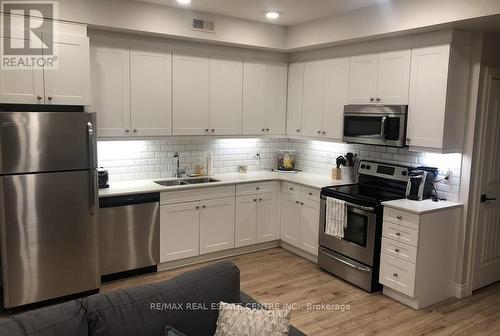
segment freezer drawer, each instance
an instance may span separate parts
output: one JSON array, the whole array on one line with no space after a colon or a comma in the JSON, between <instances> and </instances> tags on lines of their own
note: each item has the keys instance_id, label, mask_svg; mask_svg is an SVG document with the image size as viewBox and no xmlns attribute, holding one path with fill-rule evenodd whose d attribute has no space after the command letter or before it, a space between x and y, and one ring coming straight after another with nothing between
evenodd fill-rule
<instances>
[{"instance_id":1,"label":"freezer drawer","mask_svg":"<svg viewBox=\"0 0 500 336\"><path fill-rule=\"evenodd\" d=\"M2 255L2 266L4 289L4 304L6 308L14 307L96 289L100 286L97 259L96 223L97 208L96 203L96 171L76 171L72 172L17 175L0 177L0 215Z\"/></svg>"},{"instance_id":2,"label":"freezer drawer","mask_svg":"<svg viewBox=\"0 0 500 336\"><path fill-rule=\"evenodd\" d=\"M99 224L99 241L100 271L101 275L106 275L157 265L159 261L159 194L148 194L100 199Z\"/></svg>"}]
</instances>

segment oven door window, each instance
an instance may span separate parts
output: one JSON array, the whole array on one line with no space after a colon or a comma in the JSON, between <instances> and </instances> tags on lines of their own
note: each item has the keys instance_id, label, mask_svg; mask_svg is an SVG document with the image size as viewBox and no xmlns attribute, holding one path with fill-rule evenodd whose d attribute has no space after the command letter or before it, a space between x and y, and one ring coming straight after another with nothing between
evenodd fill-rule
<instances>
[{"instance_id":1,"label":"oven door window","mask_svg":"<svg viewBox=\"0 0 500 336\"><path fill-rule=\"evenodd\" d=\"M368 137L381 137L382 133L382 116L378 117L358 116L346 116L344 123L344 136L355 137L363 136Z\"/></svg>"},{"instance_id":2,"label":"oven door window","mask_svg":"<svg viewBox=\"0 0 500 336\"><path fill-rule=\"evenodd\" d=\"M347 226L344 230L344 237L343 239L352 243L363 247L367 247L367 231L369 222L369 218L365 215L360 214L356 212L349 211L347 217Z\"/></svg>"}]
</instances>

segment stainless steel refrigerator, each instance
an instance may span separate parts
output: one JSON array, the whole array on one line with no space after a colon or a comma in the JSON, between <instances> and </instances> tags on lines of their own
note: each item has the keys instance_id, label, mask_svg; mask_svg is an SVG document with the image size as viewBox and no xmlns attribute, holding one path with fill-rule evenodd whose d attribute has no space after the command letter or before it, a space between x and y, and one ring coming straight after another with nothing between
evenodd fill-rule
<instances>
[{"instance_id":1,"label":"stainless steel refrigerator","mask_svg":"<svg viewBox=\"0 0 500 336\"><path fill-rule=\"evenodd\" d=\"M0 112L0 215L1 251L4 305L8 308L93 290L99 287L97 239L96 232L98 204L96 162L95 114L82 112Z\"/></svg>"}]
</instances>

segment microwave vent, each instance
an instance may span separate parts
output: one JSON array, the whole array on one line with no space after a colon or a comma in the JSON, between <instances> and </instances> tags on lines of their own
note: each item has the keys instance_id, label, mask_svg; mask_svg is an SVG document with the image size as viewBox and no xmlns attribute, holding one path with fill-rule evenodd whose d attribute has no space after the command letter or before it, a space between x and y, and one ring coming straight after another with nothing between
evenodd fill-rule
<instances>
[{"instance_id":1,"label":"microwave vent","mask_svg":"<svg viewBox=\"0 0 500 336\"><path fill-rule=\"evenodd\" d=\"M215 33L215 22L206 20L198 19L193 18L192 23L192 28L193 30L206 32Z\"/></svg>"}]
</instances>

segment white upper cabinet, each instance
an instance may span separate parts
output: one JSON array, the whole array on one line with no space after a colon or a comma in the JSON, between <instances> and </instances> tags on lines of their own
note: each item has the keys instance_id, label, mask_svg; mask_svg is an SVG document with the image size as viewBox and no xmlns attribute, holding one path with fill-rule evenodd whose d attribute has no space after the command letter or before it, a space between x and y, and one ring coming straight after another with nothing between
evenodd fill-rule
<instances>
[{"instance_id":1,"label":"white upper cabinet","mask_svg":"<svg viewBox=\"0 0 500 336\"><path fill-rule=\"evenodd\" d=\"M128 47L108 44L105 45L93 44L91 48L91 60L92 96L93 100L91 109L97 114L98 137L114 137L125 136L130 133L130 55Z\"/></svg>"},{"instance_id":2,"label":"white upper cabinet","mask_svg":"<svg viewBox=\"0 0 500 336\"><path fill-rule=\"evenodd\" d=\"M450 44L446 44L412 49L408 121L408 136L407 141L411 150L443 152L444 153L459 152L463 151L466 117L466 113L470 57L470 37L466 32L453 35L455 41Z\"/></svg>"},{"instance_id":3,"label":"white upper cabinet","mask_svg":"<svg viewBox=\"0 0 500 336\"><path fill-rule=\"evenodd\" d=\"M86 27L59 23L59 33L54 36L54 44L57 51L57 68L53 69L44 68L37 70L0 70L0 103L25 104L81 105L90 105L90 74L89 51L89 40L86 34Z\"/></svg>"},{"instance_id":4,"label":"white upper cabinet","mask_svg":"<svg viewBox=\"0 0 500 336\"><path fill-rule=\"evenodd\" d=\"M288 135L300 135L302 128L303 99L304 81L304 63L293 63L289 65L288 72L288 81L287 104L286 130Z\"/></svg>"},{"instance_id":5,"label":"white upper cabinet","mask_svg":"<svg viewBox=\"0 0 500 336\"><path fill-rule=\"evenodd\" d=\"M343 132L343 115L344 105L347 104L349 82L350 58L336 58L327 60L308 62L305 65L304 76L302 130L302 135L308 136L323 137L341 141Z\"/></svg>"},{"instance_id":6,"label":"white upper cabinet","mask_svg":"<svg viewBox=\"0 0 500 336\"><path fill-rule=\"evenodd\" d=\"M283 63L269 63L245 61L243 67L243 134L285 134L286 107L287 73L287 65Z\"/></svg>"},{"instance_id":7,"label":"white upper cabinet","mask_svg":"<svg viewBox=\"0 0 500 336\"><path fill-rule=\"evenodd\" d=\"M172 75L171 62L171 52L168 50L161 51L161 47L156 48L148 48L132 50L130 57L131 117L132 135L137 136L150 136L169 135L172 133L171 84Z\"/></svg>"},{"instance_id":8,"label":"white upper cabinet","mask_svg":"<svg viewBox=\"0 0 500 336\"><path fill-rule=\"evenodd\" d=\"M411 51L409 50L395 51L383 52L379 54L370 54L351 57L351 65L349 91L349 96L348 100L350 104L381 104L408 105L408 99L409 80Z\"/></svg>"},{"instance_id":9,"label":"white upper cabinet","mask_svg":"<svg viewBox=\"0 0 500 336\"><path fill-rule=\"evenodd\" d=\"M379 54L379 65L377 87L376 101L383 104L388 105L394 104L395 105L407 105L408 103L409 84L410 70L411 50L398 51L386 52Z\"/></svg>"},{"instance_id":10,"label":"white upper cabinet","mask_svg":"<svg viewBox=\"0 0 500 336\"><path fill-rule=\"evenodd\" d=\"M46 104L69 105L90 105L90 70L89 47L89 39L85 36L57 35L56 42L58 50L58 69L54 70L44 70L44 75Z\"/></svg>"},{"instance_id":11,"label":"white upper cabinet","mask_svg":"<svg viewBox=\"0 0 500 336\"><path fill-rule=\"evenodd\" d=\"M241 59L220 59L210 58L210 133L218 135L228 135L241 134L242 130L242 101L243 67Z\"/></svg>"},{"instance_id":12,"label":"white upper cabinet","mask_svg":"<svg viewBox=\"0 0 500 336\"><path fill-rule=\"evenodd\" d=\"M173 135L199 135L208 134L209 130L209 108L210 100L209 59L204 57L199 57L188 55L178 54L174 54L173 61Z\"/></svg>"},{"instance_id":13,"label":"white upper cabinet","mask_svg":"<svg viewBox=\"0 0 500 336\"><path fill-rule=\"evenodd\" d=\"M368 55L363 55L351 57L350 79L349 90L349 103L354 104L366 104L375 102L377 88L378 66L379 58L378 54L370 54Z\"/></svg>"},{"instance_id":14,"label":"white upper cabinet","mask_svg":"<svg viewBox=\"0 0 500 336\"><path fill-rule=\"evenodd\" d=\"M341 141L343 134L343 117L344 105L346 105L348 101L349 73L350 73L350 58L337 58L328 60L325 63L325 74L326 78L325 91L324 116L323 121L322 136L327 138Z\"/></svg>"},{"instance_id":15,"label":"white upper cabinet","mask_svg":"<svg viewBox=\"0 0 500 336\"><path fill-rule=\"evenodd\" d=\"M325 61L315 61L305 63L304 78L303 109L302 122L302 135L309 136L321 136L323 127L324 104L325 100Z\"/></svg>"},{"instance_id":16,"label":"white upper cabinet","mask_svg":"<svg viewBox=\"0 0 500 336\"><path fill-rule=\"evenodd\" d=\"M268 63L266 71L266 130L267 133L276 135L285 134L286 112L287 79L287 65L283 63Z\"/></svg>"}]
</instances>

